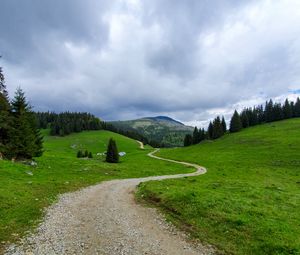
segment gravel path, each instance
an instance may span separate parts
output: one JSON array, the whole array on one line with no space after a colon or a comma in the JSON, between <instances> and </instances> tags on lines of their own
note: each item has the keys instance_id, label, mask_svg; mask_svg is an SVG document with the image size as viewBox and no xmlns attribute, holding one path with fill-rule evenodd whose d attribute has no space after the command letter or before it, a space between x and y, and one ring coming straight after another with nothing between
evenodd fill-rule
<instances>
[{"instance_id":1,"label":"gravel path","mask_svg":"<svg viewBox=\"0 0 300 255\"><path fill-rule=\"evenodd\" d=\"M206 173L205 168L192 164L165 159L153 155L157 150L153 152L148 154L149 156L157 159L169 161L195 167L198 171L188 174L183 174L142 178L107 181L100 184L86 188L76 192L61 195L58 202L47 209L45 218L34 234L21 241L19 245L12 245L7 249L6 254L37 254L41 255L62 254L102 254L113 255L115 254L138 255L146 254L151 255L173 255L214 254L213 248L189 241L188 238L184 233L178 231L164 220L162 216L156 209L144 207L135 203L134 196L134 192L136 187L139 183L151 180L159 180L173 178L181 178L187 176L194 176Z\"/></svg>"}]
</instances>

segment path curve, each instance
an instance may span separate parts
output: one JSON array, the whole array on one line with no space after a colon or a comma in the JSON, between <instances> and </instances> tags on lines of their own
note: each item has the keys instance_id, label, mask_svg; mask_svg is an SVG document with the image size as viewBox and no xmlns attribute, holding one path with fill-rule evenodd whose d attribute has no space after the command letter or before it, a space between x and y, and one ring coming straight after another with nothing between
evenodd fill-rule
<instances>
[{"instance_id":1,"label":"path curve","mask_svg":"<svg viewBox=\"0 0 300 255\"><path fill-rule=\"evenodd\" d=\"M145 254L152 255L179 255L214 254L213 248L189 241L187 241L187 236L183 233L177 230L165 221L160 213L154 208L147 208L137 204L134 199L134 192L137 185L142 182L201 175L207 170L199 165L162 158L154 155L159 150L157 149L147 155L153 158L195 167L197 171L192 173L129 179L106 181L96 185L75 192L63 194L59 197L59 201L48 208L44 220L38 228L36 233L21 241L20 246L13 245L8 248L6 254L27 254L49 255L56 254L91 254L116 255L114 254L139 255Z\"/></svg>"},{"instance_id":2,"label":"path curve","mask_svg":"<svg viewBox=\"0 0 300 255\"><path fill-rule=\"evenodd\" d=\"M144 149L144 145L143 142L142 142L138 140L136 140L140 147L140 149Z\"/></svg>"}]
</instances>

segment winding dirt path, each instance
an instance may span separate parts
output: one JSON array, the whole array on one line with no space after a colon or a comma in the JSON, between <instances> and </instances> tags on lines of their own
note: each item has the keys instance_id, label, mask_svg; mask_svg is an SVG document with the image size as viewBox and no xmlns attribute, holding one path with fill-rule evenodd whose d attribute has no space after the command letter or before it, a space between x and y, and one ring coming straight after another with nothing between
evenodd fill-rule
<instances>
[{"instance_id":1,"label":"winding dirt path","mask_svg":"<svg viewBox=\"0 0 300 255\"><path fill-rule=\"evenodd\" d=\"M10 246L5 254L45 254L49 255L54 254L98 254L113 255L117 254L140 255L144 254L153 255L183 255L206 254L214 254L213 248L190 242L184 233L178 231L164 220L162 216L156 209L144 207L135 203L134 196L134 192L136 187L139 183L149 181L200 175L205 173L206 169L198 165L161 158L154 155L158 150L156 150L148 154L152 158L191 166L196 168L196 172L192 173L141 178L107 181L97 185L86 188L76 192L64 194L60 197L58 202L48 208L43 222L38 228L36 232L22 241L20 245ZM142 149L143 145L139 143Z\"/></svg>"}]
</instances>

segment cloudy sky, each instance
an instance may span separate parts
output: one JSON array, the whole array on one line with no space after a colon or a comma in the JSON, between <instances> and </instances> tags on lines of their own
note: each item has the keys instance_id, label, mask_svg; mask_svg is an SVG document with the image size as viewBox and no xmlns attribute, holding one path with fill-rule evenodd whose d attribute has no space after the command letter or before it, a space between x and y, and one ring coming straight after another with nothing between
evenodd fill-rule
<instances>
[{"instance_id":1,"label":"cloudy sky","mask_svg":"<svg viewBox=\"0 0 300 255\"><path fill-rule=\"evenodd\" d=\"M36 110L52 110L57 112L66 110L89 111L106 120L129 119L145 116L168 115L189 124L202 124L219 114L229 115L234 108L261 103L268 98L279 100L286 97L295 98L300 92L300 0L120 0L0 0L0 54L2 58L0 64L4 69L6 77L6 83L11 96L18 85L22 87Z\"/></svg>"}]
</instances>

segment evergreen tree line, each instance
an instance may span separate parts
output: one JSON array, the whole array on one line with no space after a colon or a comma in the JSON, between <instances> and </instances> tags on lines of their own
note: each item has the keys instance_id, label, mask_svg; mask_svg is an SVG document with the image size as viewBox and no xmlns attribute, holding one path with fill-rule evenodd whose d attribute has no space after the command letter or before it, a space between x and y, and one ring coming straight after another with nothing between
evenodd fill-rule
<instances>
[{"instance_id":1,"label":"evergreen tree line","mask_svg":"<svg viewBox=\"0 0 300 255\"><path fill-rule=\"evenodd\" d=\"M33 157L41 156L43 151L43 139L36 124L35 116L31 108L26 99L24 92L19 88L16 90L14 98L10 102L6 87L2 68L0 68L0 157L8 159L30 159Z\"/></svg>"},{"instance_id":2,"label":"evergreen tree line","mask_svg":"<svg viewBox=\"0 0 300 255\"><path fill-rule=\"evenodd\" d=\"M244 128L257 125L259 124L277 121L291 118L300 117L300 100L298 96L295 103L286 99L283 104L279 103L274 103L271 99L265 103L265 106L261 105L251 108L245 108L240 114L235 110L230 122L230 132L237 132Z\"/></svg>"},{"instance_id":3,"label":"evergreen tree line","mask_svg":"<svg viewBox=\"0 0 300 255\"><path fill-rule=\"evenodd\" d=\"M68 135L75 132L81 132L85 130L98 130L103 129L101 121L97 118L91 114L83 112L84 113L76 112L64 112L59 114L52 112L36 112L36 116L38 124L38 128L44 128L42 129L50 128L50 135L57 136L55 135L62 136Z\"/></svg>"},{"instance_id":4,"label":"evergreen tree line","mask_svg":"<svg viewBox=\"0 0 300 255\"><path fill-rule=\"evenodd\" d=\"M241 129L260 124L265 123L287 119L296 117L300 117L300 99L297 98L296 102L290 101L287 98L283 104L279 103L274 103L271 99L265 103L265 106L261 105L253 107L243 109L241 113L238 113L236 109L232 117L231 117L229 130L231 133L240 131ZM187 134L184 139L184 146L188 146L199 143L204 140L211 139L216 139L224 135L227 131L226 123L224 117L222 117L222 121L219 116L209 123L207 130L195 128L193 134L194 135Z\"/></svg>"},{"instance_id":5,"label":"evergreen tree line","mask_svg":"<svg viewBox=\"0 0 300 255\"><path fill-rule=\"evenodd\" d=\"M45 129L50 127L50 135L57 136L65 136L75 132L81 132L87 130L106 130L123 135L130 138L141 141L145 144L149 144L148 140L143 136L134 130L125 130L118 128L111 124L101 120L93 115L89 113L83 112L64 112L59 114L52 112L37 112L36 116L38 124L38 128Z\"/></svg>"},{"instance_id":6,"label":"evergreen tree line","mask_svg":"<svg viewBox=\"0 0 300 255\"><path fill-rule=\"evenodd\" d=\"M216 139L224 135L225 134L227 129L226 124L224 117L222 117L222 120L218 115L214 120L209 123L207 131L206 132L204 128L197 129L199 128L195 127L192 135L188 134L185 136L184 141L184 146L188 146L200 143L202 141L212 139L210 140Z\"/></svg>"}]
</instances>

